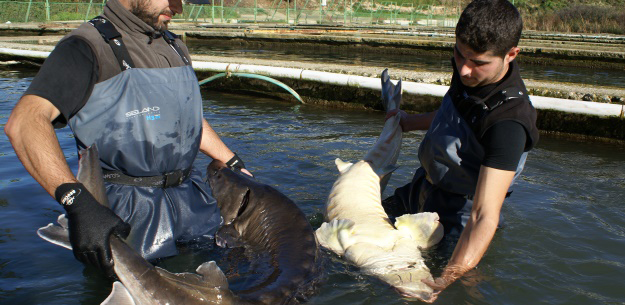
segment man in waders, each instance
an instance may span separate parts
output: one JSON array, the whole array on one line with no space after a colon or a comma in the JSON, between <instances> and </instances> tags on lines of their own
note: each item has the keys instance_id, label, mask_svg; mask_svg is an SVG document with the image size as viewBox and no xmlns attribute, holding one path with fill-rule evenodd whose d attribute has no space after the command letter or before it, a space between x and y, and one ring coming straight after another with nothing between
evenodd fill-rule
<instances>
[{"instance_id":1,"label":"man in waders","mask_svg":"<svg viewBox=\"0 0 625 305\"><path fill-rule=\"evenodd\" d=\"M200 89L186 47L178 37L166 29L173 15L183 12L181 0L108 0L101 16L81 25L61 40L42 66L38 74L11 114L5 129L18 157L29 172L65 209L69 222L70 240L77 260L98 267L112 277L112 261L109 243L110 233L124 237L146 260L177 254L175 242L213 234L221 221L219 210L199 172L192 167L198 151L238 169L244 168L243 162L222 141L203 117ZM78 149L82 149L95 144L98 149L112 211L100 205L74 176L65 160L54 130L68 124L74 134Z\"/></svg>"},{"instance_id":2,"label":"man in waders","mask_svg":"<svg viewBox=\"0 0 625 305\"><path fill-rule=\"evenodd\" d=\"M435 291L432 301L450 284L477 265L487 249L500 222L500 212L504 199L510 195L509 188L522 171L528 151L537 144L536 112L529 99L515 59L520 51L518 45L522 30L521 16L515 7L507 0L475 0L468 5L461 15L456 28L456 41L452 63L453 74L450 88L437 111L420 114L408 114L402 111L400 123L404 132L415 130L428 130L420 145L418 157L421 164L410 183L397 189L394 194L382 203L390 216L421 212L437 212L448 236L460 237L451 258L440 277L428 283Z\"/></svg>"}]
</instances>

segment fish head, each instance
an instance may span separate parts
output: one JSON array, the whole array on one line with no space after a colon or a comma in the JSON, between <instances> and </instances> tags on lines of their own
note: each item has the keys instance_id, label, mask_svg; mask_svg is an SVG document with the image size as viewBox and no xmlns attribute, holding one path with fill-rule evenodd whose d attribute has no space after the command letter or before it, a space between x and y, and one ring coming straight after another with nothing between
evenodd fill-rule
<instances>
[{"instance_id":1,"label":"fish head","mask_svg":"<svg viewBox=\"0 0 625 305\"><path fill-rule=\"evenodd\" d=\"M401 295L406 298L418 299L422 301L427 301L431 299L434 291L428 286L423 282L413 285L397 286L393 288Z\"/></svg>"},{"instance_id":2,"label":"fish head","mask_svg":"<svg viewBox=\"0 0 625 305\"><path fill-rule=\"evenodd\" d=\"M367 270L372 274L388 284L401 295L406 298L418 299L424 301L430 299L434 290L423 281L426 280L432 281L433 278L429 269L425 264L422 256L417 252L410 255L405 255L389 252L387 257L381 256L377 257L376 261L370 265L376 267ZM410 252L405 252L402 254L410 254Z\"/></svg>"},{"instance_id":3,"label":"fish head","mask_svg":"<svg viewBox=\"0 0 625 305\"><path fill-rule=\"evenodd\" d=\"M230 224L240 215L246 210L250 197L250 187L254 182L251 177L244 174L237 173L228 168L222 161L214 160L209 165L207 169L207 180L211 188L213 195L217 202L225 225Z\"/></svg>"},{"instance_id":4,"label":"fish head","mask_svg":"<svg viewBox=\"0 0 625 305\"><path fill-rule=\"evenodd\" d=\"M422 300L424 301L430 299L433 292L432 288L423 282L423 280L433 280L432 276L429 270L425 265L422 258L415 256L415 260L410 263L410 261L403 262L408 264L403 267L382 275L380 278L389 284L401 295L406 298L412 298Z\"/></svg>"}]
</instances>

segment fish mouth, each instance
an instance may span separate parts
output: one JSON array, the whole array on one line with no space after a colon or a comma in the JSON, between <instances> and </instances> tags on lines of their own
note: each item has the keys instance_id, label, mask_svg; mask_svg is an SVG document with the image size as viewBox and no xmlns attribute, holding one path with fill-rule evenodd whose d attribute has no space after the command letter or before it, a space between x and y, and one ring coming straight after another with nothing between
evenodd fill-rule
<instances>
[{"instance_id":1,"label":"fish mouth","mask_svg":"<svg viewBox=\"0 0 625 305\"><path fill-rule=\"evenodd\" d=\"M399 293L402 297L406 298L417 299L424 301L431 299L432 295L433 292L429 292L421 290L414 290L407 287L394 287L394 288L398 294Z\"/></svg>"},{"instance_id":2,"label":"fish mouth","mask_svg":"<svg viewBox=\"0 0 625 305\"><path fill-rule=\"evenodd\" d=\"M391 286L392 286L395 291L405 298L418 299L423 301L431 299L433 293L433 289L425 283L423 281L424 279L433 280L429 272L425 266L422 268L409 268L400 270L382 275L381 278Z\"/></svg>"}]
</instances>

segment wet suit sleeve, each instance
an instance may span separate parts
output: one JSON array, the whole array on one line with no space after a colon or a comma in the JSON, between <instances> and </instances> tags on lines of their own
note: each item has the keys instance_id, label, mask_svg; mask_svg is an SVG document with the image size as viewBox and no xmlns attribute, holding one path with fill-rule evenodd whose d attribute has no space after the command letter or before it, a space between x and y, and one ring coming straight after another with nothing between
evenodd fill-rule
<instances>
[{"instance_id":1,"label":"wet suit sleeve","mask_svg":"<svg viewBox=\"0 0 625 305\"><path fill-rule=\"evenodd\" d=\"M97 61L89 44L81 38L73 36L61 41L45 61L25 94L37 95L50 101L62 114L53 121L54 128L60 128L65 126L69 118L81 109L87 101L96 82L98 77L98 66Z\"/></svg>"},{"instance_id":2,"label":"wet suit sleeve","mask_svg":"<svg viewBox=\"0 0 625 305\"><path fill-rule=\"evenodd\" d=\"M520 123L508 120L497 123L488 129L481 140L485 150L485 157L481 165L493 168L510 171L516 171L517 166L525 148L527 137L525 129Z\"/></svg>"}]
</instances>

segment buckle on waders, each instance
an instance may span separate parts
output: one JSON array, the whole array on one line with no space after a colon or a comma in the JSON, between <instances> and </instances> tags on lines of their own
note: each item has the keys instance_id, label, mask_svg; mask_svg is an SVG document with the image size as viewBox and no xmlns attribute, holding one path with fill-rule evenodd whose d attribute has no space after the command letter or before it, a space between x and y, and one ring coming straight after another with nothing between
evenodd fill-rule
<instances>
[{"instance_id":1,"label":"buckle on waders","mask_svg":"<svg viewBox=\"0 0 625 305\"><path fill-rule=\"evenodd\" d=\"M184 172L182 170L178 170L176 171L164 174L165 179L162 187L165 188L177 186L181 184L185 178Z\"/></svg>"}]
</instances>

